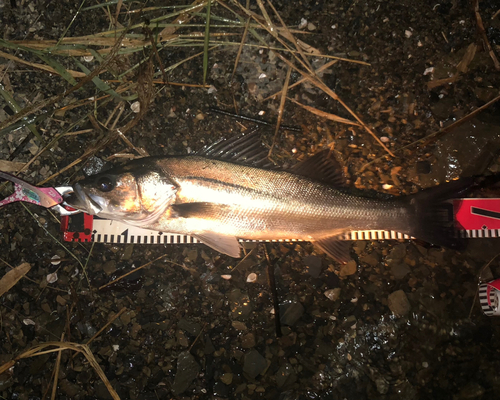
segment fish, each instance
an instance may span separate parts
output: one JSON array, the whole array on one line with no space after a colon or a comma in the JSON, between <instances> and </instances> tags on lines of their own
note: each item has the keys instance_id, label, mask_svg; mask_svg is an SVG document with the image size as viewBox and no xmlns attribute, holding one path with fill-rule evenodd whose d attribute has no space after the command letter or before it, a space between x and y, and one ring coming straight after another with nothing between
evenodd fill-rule
<instances>
[{"instance_id":1,"label":"fish","mask_svg":"<svg viewBox=\"0 0 500 400\"><path fill-rule=\"evenodd\" d=\"M257 130L221 140L192 154L144 157L93 175L75 183L72 194L64 200L72 207L90 214L143 228L192 236L218 252L237 258L241 256L240 239L261 241L287 239L309 241L335 260L344 263L350 260L350 241L342 240L345 233L357 230L386 230L395 231L437 245L458 249L463 248L463 240L458 238L447 200L461 196L486 182L482 177L463 178L426 189L411 195L397 196L349 187L339 163L329 150L324 150L288 169L278 168L269 162L266 151L261 145Z\"/></svg>"}]
</instances>

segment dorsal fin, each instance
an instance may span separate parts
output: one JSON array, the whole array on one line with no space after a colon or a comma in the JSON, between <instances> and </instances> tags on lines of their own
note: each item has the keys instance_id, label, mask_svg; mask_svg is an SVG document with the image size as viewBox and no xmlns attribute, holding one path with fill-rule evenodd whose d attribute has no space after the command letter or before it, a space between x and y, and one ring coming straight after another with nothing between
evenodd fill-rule
<instances>
[{"instance_id":1,"label":"dorsal fin","mask_svg":"<svg viewBox=\"0 0 500 400\"><path fill-rule=\"evenodd\" d=\"M267 151L262 145L258 129L256 128L249 132L240 134L228 139L221 139L210 145L205 147L197 152L196 155L227 161L264 168L271 168L275 166L267 157Z\"/></svg>"},{"instance_id":2,"label":"dorsal fin","mask_svg":"<svg viewBox=\"0 0 500 400\"><path fill-rule=\"evenodd\" d=\"M293 166L289 171L295 174L307 177L314 180L327 184L339 187L346 186L347 182L340 164L334 157L333 153L329 150L324 150L311 157Z\"/></svg>"}]
</instances>

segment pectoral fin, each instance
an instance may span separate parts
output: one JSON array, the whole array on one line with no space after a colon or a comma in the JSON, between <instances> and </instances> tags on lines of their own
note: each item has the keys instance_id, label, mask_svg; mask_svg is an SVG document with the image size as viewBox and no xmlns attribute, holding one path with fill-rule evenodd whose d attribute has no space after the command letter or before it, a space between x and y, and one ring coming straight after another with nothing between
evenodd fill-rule
<instances>
[{"instance_id":1,"label":"pectoral fin","mask_svg":"<svg viewBox=\"0 0 500 400\"><path fill-rule=\"evenodd\" d=\"M211 232L205 232L200 234L192 235L206 245L217 251L228 255L235 258L240 258L241 247L236 237L232 236L223 235Z\"/></svg>"},{"instance_id":2,"label":"pectoral fin","mask_svg":"<svg viewBox=\"0 0 500 400\"><path fill-rule=\"evenodd\" d=\"M314 245L318 247L328 255L339 262L343 264L347 263L351 258L350 253L351 241L341 240L338 235L333 237L325 238L314 242Z\"/></svg>"}]
</instances>

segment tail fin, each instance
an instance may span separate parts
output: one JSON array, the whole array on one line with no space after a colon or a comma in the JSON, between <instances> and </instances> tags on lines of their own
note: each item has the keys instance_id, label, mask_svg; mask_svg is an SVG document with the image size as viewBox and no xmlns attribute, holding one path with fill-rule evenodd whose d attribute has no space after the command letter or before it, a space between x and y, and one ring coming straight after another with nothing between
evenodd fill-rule
<instances>
[{"instance_id":1,"label":"tail fin","mask_svg":"<svg viewBox=\"0 0 500 400\"><path fill-rule=\"evenodd\" d=\"M403 200L409 203L409 206L412 211L410 234L413 237L433 244L456 249L463 249L466 241L458 236L457 227L454 221L453 208L451 203L446 201L455 198L459 198L479 188L491 185L500 181L500 174L485 176L478 176L463 178L433 187L424 190L413 195L407 196Z\"/></svg>"}]
</instances>

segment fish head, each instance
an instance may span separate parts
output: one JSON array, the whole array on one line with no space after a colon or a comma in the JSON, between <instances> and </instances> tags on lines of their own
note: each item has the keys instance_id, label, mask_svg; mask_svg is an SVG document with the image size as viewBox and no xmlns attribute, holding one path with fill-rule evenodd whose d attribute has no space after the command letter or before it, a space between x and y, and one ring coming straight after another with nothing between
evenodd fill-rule
<instances>
[{"instance_id":1,"label":"fish head","mask_svg":"<svg viewBox=\"0 0 500 400\"><path fill-rule=\"evenodd\" d=\"M111 219L127 221L139 226L146 226L156 221L175 200L177 185L165 175L159 168L141 163L132 162L122 167L112 169L86 178L72 185L74 192L64 200L68 205L89 214Z\"/></svg>"}]
</instances>

